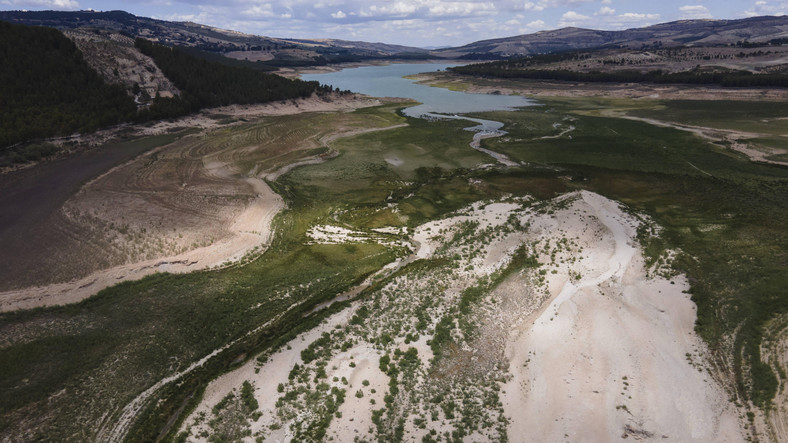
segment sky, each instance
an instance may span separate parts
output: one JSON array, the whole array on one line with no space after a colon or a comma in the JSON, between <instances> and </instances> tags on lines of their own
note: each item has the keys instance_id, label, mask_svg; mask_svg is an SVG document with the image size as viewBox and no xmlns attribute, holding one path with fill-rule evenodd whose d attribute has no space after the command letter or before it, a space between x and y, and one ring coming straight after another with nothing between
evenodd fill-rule
<instances>
[{"instance_id":1,"label":"sky","mask_svg":"<svg viewBox=\"0 0 788 443\"><path fill-rule=\"evenodd\" d=\"M0 0L0 10L85 10L124 10L136 15L175 21L188 21L251 34L283 38L331 38L397 44L421 47L456 46L484 39L504 37L570 26L609 30L625 29L684 19L734 19L762 15L783 15L788 13L788 0L504 0L500 1L468 0L200 0Z\"/></svg>"}]
</instances>

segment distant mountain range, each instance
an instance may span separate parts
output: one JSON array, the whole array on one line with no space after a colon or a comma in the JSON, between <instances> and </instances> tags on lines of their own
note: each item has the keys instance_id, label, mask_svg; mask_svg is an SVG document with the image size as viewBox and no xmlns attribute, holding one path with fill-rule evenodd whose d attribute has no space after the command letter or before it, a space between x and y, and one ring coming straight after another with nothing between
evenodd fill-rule
<instances>
[{"instance_id":1,"label":"distant mountain range","mask_svg":"<svg viewBox=\"0 0 788 443\"><path fill-rule=\"evenodd\" d=\"M788 37L788 16L762 16L735 20L682 20L645 27L616 31L604 31L571 27L511 37L481 41L458 47L433 51L432 54L450 58L471 58L474 54L484 59L484 56L506 57L561 52L584 49L619 47L633 48L648 47L706 46L728 45L745 41L755 43L760 43Z\"/></svg>"},{"instance_id":2,"label":"distant mountain range","mask_svg":"<svg viewBox=\"0 0 788 443\"><path fill-rule=\"evenodd\" d=\"M645 47L700 46L728 45L743 41L757 43L788 38L788 16L766 16L732 20L685 20L619 31L604 31L571 27L504 38L481 41L458 47L431 50L406 46L330 39L284 39L253 35L187 22L172 22L137 16L123 11L96 12L92 11L65 12L61 11L0 11L0 20L29 25L36 25L66 29L94 29L117 32L132 37L140 37L171 46L183 46L240 60L260 62L273 67L302 66L379 59L424 59L435 58L458 59L493 59L594 48L626 47L632 49Z\"/></svg>"},{"instance_id":3,"label":"distant mountain range","mask_svg":"<svg viewBox=\"0 0 788 443\"><path fill-rule=\"evenodd\" d=\"M89 11L0 11L0 20L21 24L54 27L62 30L73 29L92 29L115 32L135 38L140 37L165 45L186 47L211 53L220 53L228 57L240 60L259 61L274 67L318 65L378 58L428 58L430 53L424 49L379 43L357 42L332 39L284 39L252 35L189 22L174 22L141 17L122 11L95 12Z\"/></svg>"}]
</instances>

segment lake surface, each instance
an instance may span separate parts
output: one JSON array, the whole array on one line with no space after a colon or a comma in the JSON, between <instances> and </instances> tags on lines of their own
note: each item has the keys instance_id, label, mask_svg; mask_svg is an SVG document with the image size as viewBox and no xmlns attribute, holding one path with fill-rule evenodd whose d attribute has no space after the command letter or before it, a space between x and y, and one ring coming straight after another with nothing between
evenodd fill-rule
<instances>
[{"instance_id":1,"label":"lake surface","mask_svg":"<svg viewBox=\"0 0 788 443\"><path fill-rule=\"evenodd\" d=\"M393 64L385 66L373 66L345 69L337 72L317 74L305 74L300 77L307 81L316 81L338 88L377 97L397 97L415 99L423 104L405 109L404 114L413 117L422 117L433 113L440 114L459 114L477 112L503 110L511 110L521 107L534 105L534 102L523 97L515 96L484 94L473 94L418 84L402 76L426 72L435 72L458 64L435 63L437 64Z\"/></svg>"}]
</instances>

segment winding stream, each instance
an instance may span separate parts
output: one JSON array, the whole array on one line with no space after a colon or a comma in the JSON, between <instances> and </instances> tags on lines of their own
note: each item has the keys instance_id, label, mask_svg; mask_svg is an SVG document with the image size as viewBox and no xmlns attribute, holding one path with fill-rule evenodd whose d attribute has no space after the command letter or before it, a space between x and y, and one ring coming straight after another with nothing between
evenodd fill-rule
<instances>
[{"instance_id":1,"label":"winding stream","mask_svg":"<svg viewBox=\"0 0 788 443\"><path fill-rule=\"evenodd\" d=\"M469 117L462 114L491 111L514 110L521 107L532 106L536 103L521 96L514 96L491 94L475 94L424 85L403 77L418 73L439 71L457 64L395 64L383 66L352 68L330 73L301 75L303 80L320 82L338 88L377 97L394 97L409 98L420 102L421 104L407 108L403 111L406 116L417 118L467 120L477 124L464 129L476 132L470 146L489 155L506 167L520 165L504 155L481 147L481 140L504 135L502 122Z\"/></svg>"},{"instance_id":2,"label":"winding stream","mask_svg":"<svg viewBox=\"0 0 788 443\"><path fill-rule=\"evenodd\" d=\"M464 128L465 130L475 132L473 139L470 144L470 147L486 154L492 157L506 167L519 166L520 164L512 160L505 155L482 147L481 140L488 138L493 138L505 135L507 132L502 130L503 124L502 122L481 119L458 115L448 115L432 113L427 113L423 116L437 118L463 120L471 121L479 124L471 127Z\"/></svg>"}]
</instances>

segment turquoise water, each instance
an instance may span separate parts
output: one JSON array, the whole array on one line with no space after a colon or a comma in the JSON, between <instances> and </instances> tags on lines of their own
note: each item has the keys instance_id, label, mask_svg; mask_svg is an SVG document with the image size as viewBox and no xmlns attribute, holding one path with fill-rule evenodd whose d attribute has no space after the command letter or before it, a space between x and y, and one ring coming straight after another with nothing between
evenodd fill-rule
<instances>
[{"instance_id":1,"label":"turquoise water","mask_svg":"<svg viewBox=\"0 0 788 443\"><path fill-rule=\"evenodd\" d=\"M305 74L300 77L308 81L316 81L338 88L377 97L394 97L414 99L423 104L406 109L405 114L414 117L420 117L431 113L444 114L459 114L475 112L503 110L512 110L519 107L530 106L536 104L524 97L486 94L473 94L417 84L412 80L402 78L403 76L425 72L435 72L457 64L393 64L385 66L373 66L345 69L337 72L318 74Z\"/></svg>"}]
</instances>

